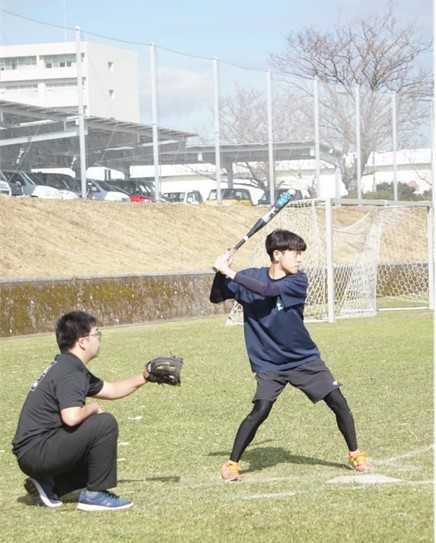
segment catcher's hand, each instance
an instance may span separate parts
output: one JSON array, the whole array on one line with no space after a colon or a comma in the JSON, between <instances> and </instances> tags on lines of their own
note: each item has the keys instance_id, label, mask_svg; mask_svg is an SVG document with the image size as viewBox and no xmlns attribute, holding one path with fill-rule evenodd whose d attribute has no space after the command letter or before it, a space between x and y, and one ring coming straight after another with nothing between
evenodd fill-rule
<instances>
[{"instance_id":1,"label":"catcher's hand","mask_svg":"<svg viewBox=\"0 0 436 543\"><path fill-rule=\"evenodd\" d=\"M145 369L148 374L145 379L149 382L152 382L160 384L179 385L181 384L181 371L183 364L183 358L174 356L167 357L163 356L154 358L145 365Z\"/></svg>"}]
</instances>

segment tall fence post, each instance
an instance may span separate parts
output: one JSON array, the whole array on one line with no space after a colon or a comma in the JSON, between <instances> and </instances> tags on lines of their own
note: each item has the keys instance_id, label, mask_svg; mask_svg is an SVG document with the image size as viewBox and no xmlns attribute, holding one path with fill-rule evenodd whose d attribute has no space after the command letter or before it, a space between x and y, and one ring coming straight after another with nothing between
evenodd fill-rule
<instances>
[{"instance_id":1,"label":"tall fence post","mask_svg":"<svg viewBox=\"0 0 436 543\"><path fill-rule=\"evenodd\" d=\"M397 123L397 97L395 91L392 95L392 100L391 104L392 110L392 141L393 153L392 157L393 161L393 195L394 201L398 201L398 184L397 161L398 142L397 135L398 128Z\"/></svg>"},{"instance_id":2,"label":"tall fence post","mask_svg":"<svg viewBox=\"0 0 436 543\"><path fill-rule=\"evenodd\" d=\"M86 165L86 153L85 132L84 109L83 79L82 70L81 32L80 27L76 25L75 30L76 54L77 80L78 112L79 144L80 163L81 195L84 200L87 194Z\"/></svg>"},{"instance_id":3,"label":"tall fence post","mask_svg":"<svg viewBox=\"0 0 436 543\"><path fill-rule=\"evenodd\" d=\"M357 197L359 204L362 198L361 183L361 133L360 110L360 86L357 84L355 88L355 119L356 141L356 177Z\"/></svg>"},{"instance_id":4,"label":"tall fence post","mask_svg":"<svg viewBox=\"0 0 436 543\"><path fill-rule=\"evenodd\" d=\"M274 151L273 123L272 95L272 75L271 71L267 71L267 111L268 133L268 149L269 171L269 180L270 202L272 206L275 199L275 174Z\"/></svg>"},{"instance_id":5,"label":"tall fence post","mask_svg":"<svg viewBox=\"0 0 436 543\"><path fill-rule=\"evenodd\" d=\"M434 280L435 277L433 249L434 241L433 242L434 235L433 212L432 205L427 210L427 234L428 246L427 258L428 266L428 283L429 287L428 291L429 299L429 308L434 310L434 287L435 289Z\"/></svg>"},{"instance_id":6,"label":"tall fence post","mask_svg":"<svg viewBox=\"0 0 436 543\"><path fill-rule=\"evenodd\" d=\"M222 202L221 181L221 156L220 133L220 70L219 61L216 57L213 61L213 73L214 95L214 120L215 142L215 156L216 178L216 185L217 201L221 203Z\"/></svg>"},{"instance_id":7,"label":"tall fence post","mask_svg":"<svg viewBox=\"0 0 436 543\"><path fill-rule=\"evenodd\" d=\"M150 54L151 93L152 123L152 135L153 155L155 194L156 202L159 202L160 196L160 176L159 153L159 137L158 128L159 124L158 107L157 69L156 47L152 43L149 50Z\"/></svg>"},{"instance_id":8,"label":"tall fence post","mask_svg":"<svg viewBox=\"0 0 436 543\"><path fill-rule=\"evenodd\" d=\"M315 77L313 83L314 87L314 129L315 151L315 193L317 198L321 197L320 196L320 138L319 115L319 84L318 79L319 78Z\"/></svg>"},{"instance_id":9,"label":"tall fence post","mask_svg":"<svg viewBox=\"0 0 436 543\"><path fill-rule=\"evenodd\" d=\"M436 149L436 86L435 82L436 76L436 44L433 38L433 86L432 129L432 224L434 228L436 225ZM436 287L433 290L433 383L435 383L436 377L436 301L435 297ZM436 236L433 231L433 248L432 252L433 272L433 284L435 277L436 241ZM436 1L433 0L433 37L436 32ZM436 446L433 449L433 465L436 465ZM433 405L435 405L436 397L436 388L433 386Z\"/></svg>"},{"instance_id":10,"label":"tall fence post","mask_svg":"<svg viewBox=\"0 0 436 543\"><path fill-rule=\"evenodd\" d=\"M335 287L334 274L333 251L333 230L332 207L332 203L331 199L326 199L325 204L325 232L326 254L327 282L327 310L328 322L331 323L335 322Z\"/></svg>"}]
</instances>

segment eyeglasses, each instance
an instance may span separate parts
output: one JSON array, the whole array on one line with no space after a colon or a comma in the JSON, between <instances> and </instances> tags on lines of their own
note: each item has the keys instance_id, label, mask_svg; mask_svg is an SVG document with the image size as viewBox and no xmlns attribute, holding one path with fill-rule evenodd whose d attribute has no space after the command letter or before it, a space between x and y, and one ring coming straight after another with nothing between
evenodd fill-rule
<instances>
[{"instance_id":1,"label":"eyeglasses","mask_svg":"<svg viewBox=\"0 0 436 543\"><path fill-rule=\"evenodd\" d=\"M100 338L102 337L102 331L98 331L92 334L88 334L87 336L81 336L84 337L92 337L94 336Z\"/></svg>"}]
</instances>

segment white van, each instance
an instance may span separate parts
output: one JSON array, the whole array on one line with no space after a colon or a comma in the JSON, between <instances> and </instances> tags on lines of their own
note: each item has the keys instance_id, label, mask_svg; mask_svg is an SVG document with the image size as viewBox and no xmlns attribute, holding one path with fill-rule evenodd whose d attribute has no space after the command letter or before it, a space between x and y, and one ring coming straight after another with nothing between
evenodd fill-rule
<instances>
[{"instance_id":1,"label":"white van","mask_svg":"<svg viewBox=\"0 0 436 543\"><path fill-rule=\"evenodd\" d=\"M189 191L179 191L165 192L161 194L171 203L177 203L192 204L197 205L203 203L203 199L200 191L196 190Z\"/></svg>"}]
</instances>

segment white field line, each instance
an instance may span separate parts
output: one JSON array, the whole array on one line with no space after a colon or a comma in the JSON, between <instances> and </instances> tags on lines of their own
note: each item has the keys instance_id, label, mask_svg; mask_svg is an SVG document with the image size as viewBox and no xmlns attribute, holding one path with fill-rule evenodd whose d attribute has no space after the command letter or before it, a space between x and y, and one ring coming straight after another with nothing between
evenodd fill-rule
<instances>
[{"instance_id":1,"label":"white field line","mask_svg":"<svg viewBox=\"0 0 436 543\"><path fill-rule=\"evenodd\" d=\"M239 487L248 485L265 484L294 481L295 482L303 480L306 481L310 479L315 480L319 480L319 474L313 477L303 476L264 477L253 476L242 473L243 478L241 482L230 483L226 483L217 476L216 481L212 482L198 483L194 481L188 482L185 480L188 484L182 485L186 488L194 489L199 488L213 488L222 485ZM434 446L433 444L424 448L417 449L392 457L378 460L370 458L370 463L374 466L392 466L404 459L409 459L426 453L432 450ZM431 484L433 480L423 481L409 481L401 480L398 484ZM414 469L411 465L411 470L414 471ZM353 473L350 469L350 474Z\"/></svg>"},{"instance_id":2,"label":"white field line","mask_svg":"<svg viewBox=\"0 0 436 543\"><path fill-rule=\"evenodd\" d=\"M367 484L395 484L402 483L401 479L394 478L374 473L356 473L348 476L342 476L336 477L325 482L327 484L343 485L344 484Z\"/></svg>"},{"instance_id":3,"label":"white field line","mask_svg":"<svg viewBox=\"0 0 436 543\"><path fill-rule=\"evenodd\" d=\"M340 491L349 490L362 490L366 488L383 485L392 487L392 485L398 486L405 485L411 486L422 485L434 485L434 480L412 481L405 481L394 479L391 481L379 481L381 482L374 481L363 484L350 484L346 482L342 484L329 485L329 490L335 488ZM304 490L299 490L295 492L268 493L262 494L242 495L236 495L226 499L230 501L246 501L267 500L286 499L295 496L299 496L312 493L314 491ZM321 485L316 492L323 491L323 486L327 490L327 485Z\"/></svg>"},{"instance_id":4,"label":"white field line","mask_svg":"<svg viewBox=\"0 0 436 543\"><path fill-rule=\"evenodd\" d=\"M296 492L284 492L280 493L276 493L258 494L239 496L235 497L235 499L242 500L250 501L257 500L262 500L267 499L265 500L278 499L286 499L297 494Z\"/></svg>"},{"instance_id":5,"label":"white field line","mask_svg":"<svg viewBox=\"0 0 436 543\"><path fill-rule=\"evenodd\" d=\"M251 485L261 485L281 482L286 483L294 482L296 484L302 481L320 481L319 473L313 476L301 476L297 475L285 476L265 477L242 473L242 482L226 483L217 474L214 480L209 479L204 482L195 481L191 478L181 478L179 487L191 490L199 489L216 488L222 486L239 488ZM403 454L388 458L377 460L371 458L370 463L375 466L390 466L399 462L400 460L412 458L428 452L433 449L433 445L424 448L412 450ZM402 480L396 484L407 485L420 485L433 484L433 480ZM277 497L288 497L302 492L299 491L290 493L277 493ZM266 496L263 498L251 498L254 499L267 499L267 494L256 494L252 496ZM349 488L357 486L357 485L336 485L342 488L345 486ZM327 484L328 480L324 480L321 485ZM143 482L148 484L149 482L146 477ZM125 445L129 445L128 441L120 444ZM350 468L349 472L351 477L353 472ZM243 499L243 497L237 497L237 499ZM410 470L415 471L412 466ZM368 485L358 485L363 487ZM270 495L275 497L275 494ZM251 499L246 497L245 499Z\"/></svg>"},{"instance_id":6,"label":"white field line","mask_svg":"<svg viewBox=\"0 0 436 543\"><path fill-rule=\"evenodd\" d=\"M379 460L375 460L371 459L371 464L376 465L391 465L396 463L404 459L412 458L428 452L433 449L434 445L427 446L429 447L414 450L389 458Z\"/></svg>"}]
</instances>

